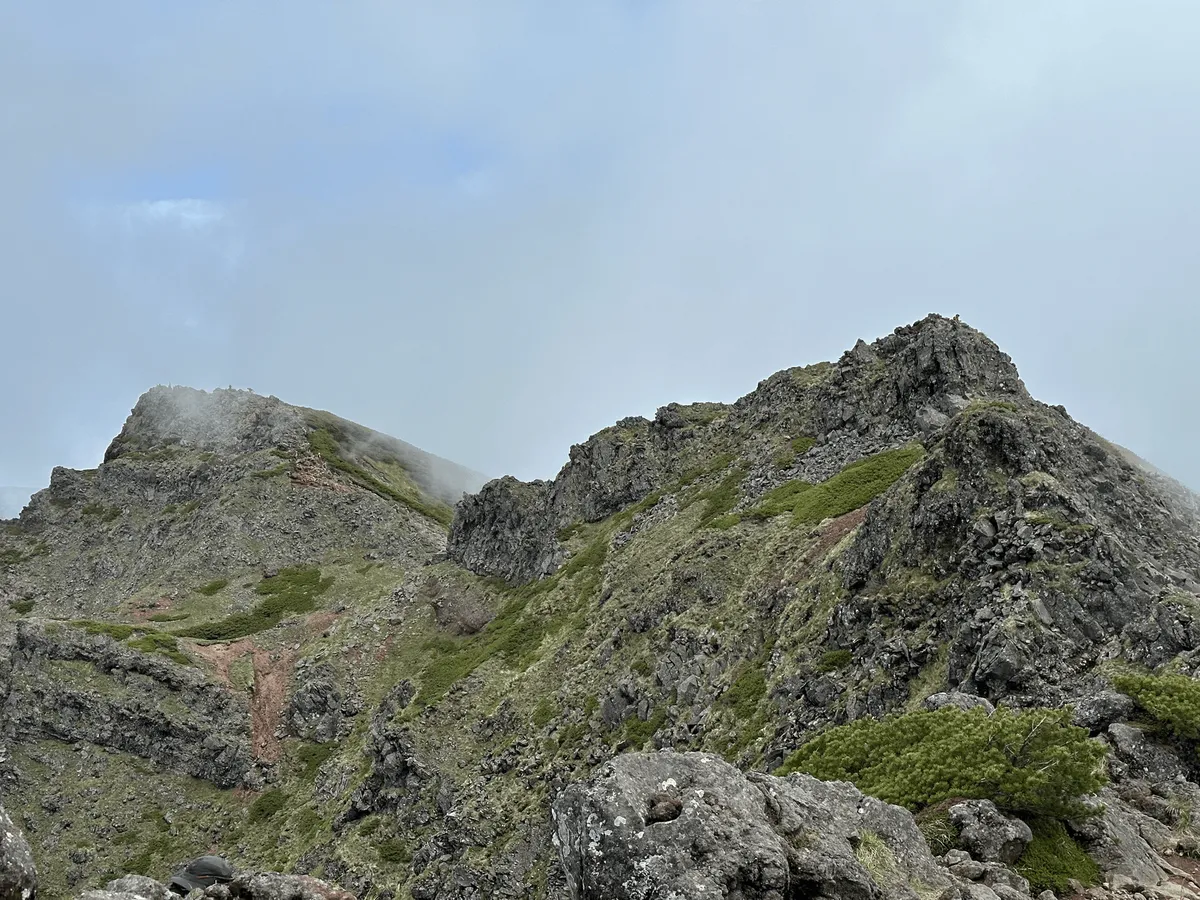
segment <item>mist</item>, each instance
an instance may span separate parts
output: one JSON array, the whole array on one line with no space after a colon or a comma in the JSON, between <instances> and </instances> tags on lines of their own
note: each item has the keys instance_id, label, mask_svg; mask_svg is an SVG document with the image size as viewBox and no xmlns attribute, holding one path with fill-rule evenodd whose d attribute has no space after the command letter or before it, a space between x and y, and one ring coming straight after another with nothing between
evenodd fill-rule
<instances>
[{"instance_id":1,"label":"mist","mask_svg":"<svg viewBox=\"0 0 1200 900\"><path fill-rule=\"evenodd\" d=\"M557 4L532 0L423 6L372 2L155 4L146 0L29 4L0 0L0 105L7 135L0 153L0 291L3 319L0 485L45 485L52 466L94 467L140 394L156 383L243 387L346 417L488 476L553 477L573 444L614 421L674 401L735 400L779 368L827 359L932 312L961 316L1011 353L1030 391L1192 486L1200 486L1193 337L1200 325L1194 236L1200 189L1194 149L1200 140L1200 7L1187 2L877 2L867 17L854 5L772 0Z\"/></svg>"}]
</instances>

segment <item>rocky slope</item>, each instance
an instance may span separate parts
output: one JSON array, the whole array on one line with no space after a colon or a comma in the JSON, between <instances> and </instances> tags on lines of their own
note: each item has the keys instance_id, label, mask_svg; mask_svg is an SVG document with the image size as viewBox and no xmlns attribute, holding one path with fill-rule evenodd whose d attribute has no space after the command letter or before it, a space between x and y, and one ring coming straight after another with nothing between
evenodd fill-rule
<instances>
[{"instance_id":1,"label":"rocky slope","mask_svg":"<svg viewBox=\"0 0 1200 900\"><path fill-rule=\"evenodd\" d=\"M1191 677L1200 661L1200 522L1196 496L1027 393L1011 360L976 330L936 315L827 363L777 373L735 404L666 405L653 419L627 418L571 450L570 461L552 482L493 481L458 503L448 534L441 530L444 472L333 418L242 395L204 400L230 410L216 429L176 392L151 392L95 474L58 474L4 538L7 648L0 672L7 750L4 797L38 852L47 897L132 872L162 878L185 857L221 851L245 867L318 875L364 897L961 897L1011 899L1067 879L1045 859L1074 860L1071 878L1105 878L1114 892L1183 896L1196 835L1200 693ZM890 714L996 705L1031 710L1023 746L1040 745L1059 706L1108 750L1100 806L1046 819L987 793L1004 808L913 800L911 813L802 774L770 777L804 763L795 753L832 727ZM1040 776L1021 753L1006 757L1022 780Z\"/></svg>"}]
</instances>

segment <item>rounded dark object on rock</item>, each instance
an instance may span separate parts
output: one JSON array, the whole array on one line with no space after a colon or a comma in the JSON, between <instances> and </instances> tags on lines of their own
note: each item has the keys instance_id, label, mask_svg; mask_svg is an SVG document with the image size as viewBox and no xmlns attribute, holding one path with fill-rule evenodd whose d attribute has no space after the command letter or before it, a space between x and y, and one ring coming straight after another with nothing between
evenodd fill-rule
<instances>
[{"instance_id":1,"label":"rounded dark object on rock","mask_svg":"<svg viewBox=\"0 0 1200 900\"><path fill-rule=\"evenodd\" d=\"M660 793L652 796L648 799L649 812L647 816L647 823L655 823L671 821L678 818L682 811L682 802L666 793Z\"/></svg>"}]
</instances>

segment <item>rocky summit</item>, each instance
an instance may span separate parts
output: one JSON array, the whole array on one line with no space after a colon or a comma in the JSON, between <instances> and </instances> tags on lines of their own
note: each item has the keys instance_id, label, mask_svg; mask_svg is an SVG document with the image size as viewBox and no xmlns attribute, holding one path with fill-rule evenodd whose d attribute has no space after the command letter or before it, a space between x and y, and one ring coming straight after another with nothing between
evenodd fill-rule
<instances>
[{"instance_id":1,"label":"rocky summit","mask_svg":"<svg viewBox=\"0 0 1200 900\"><path fill-rule=\"evenodd\" d=\"M828 362L777 372L736 403L667 404L653 418L627 417L576 446L553 481L485 480L473 472L343 419L247 392L156 388L142 397L95 471L58 470L17 519L0 523L0 898L167 899L170 879L197 856L224 856L234 875L192 891L195 898L666 900L982 900L1066 897L1184 900L1200 893L1200 497L1027 391L1010 357L967 324L934 315Z\"/></svg>"}]
</instances>

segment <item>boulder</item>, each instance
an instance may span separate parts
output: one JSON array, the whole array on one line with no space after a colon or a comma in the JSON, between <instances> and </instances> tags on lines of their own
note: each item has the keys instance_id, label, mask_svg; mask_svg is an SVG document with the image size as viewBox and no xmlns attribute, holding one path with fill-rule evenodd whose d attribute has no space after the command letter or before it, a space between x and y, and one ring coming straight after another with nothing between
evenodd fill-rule
<instances>
[{"instance_id":1,"label":"boulder","mask_svg":"<svg viewBox=\"0 0 1200 900\"><path fill-rule=\"evenodd\" d=\"M1033 838L1031 828L1021 820L1004 816L990 800L967 800L950 807L949 814L951 821L959 830L959 843L978 860L985 862L1015 863Z\"/></svg>"},{"instance_id":2,"label":"boulder","mask_svg":"<svg viewBox=\"0 0 1200 900\"><path fill-rule=\"evenodd\" d=\"M744 900L776 900L805 896L872 898L881 896L916 899L916 887L936 893L952 884L950 876L936 865L909 812L864 795L846 782L823 782L802 774L781 778L756 774L748 775L710 754L665 752L623 755L599 769L589 781L566 788L552 804L556 843L572 900L648 900L653 897L726 897Z\"/></svg>"},{"instance_id":3,"label":"boulder","mask_svg":"<svg viewBox=\"0 0 1200 900\"><path fill-rule=\"evenodd\" d=\"M36 896L36 884L37 874L31 850L23 835L16 827L4 809L0 806L0 900L33 900Z\"/></svg>"},{"instance_id":4,"label":"boulder","mask_svg":"<svg viewBox=\"0 0 1200 900\"><path fill-rule=\"evenodd\" d=\"M989 714L994 712L995 706L985 697L954 691L935 693L924 700L924 707L928 710L937 710L949 706L955 707L964 711L979 707L983 707Z\"/></svg>"}]
</instances>

